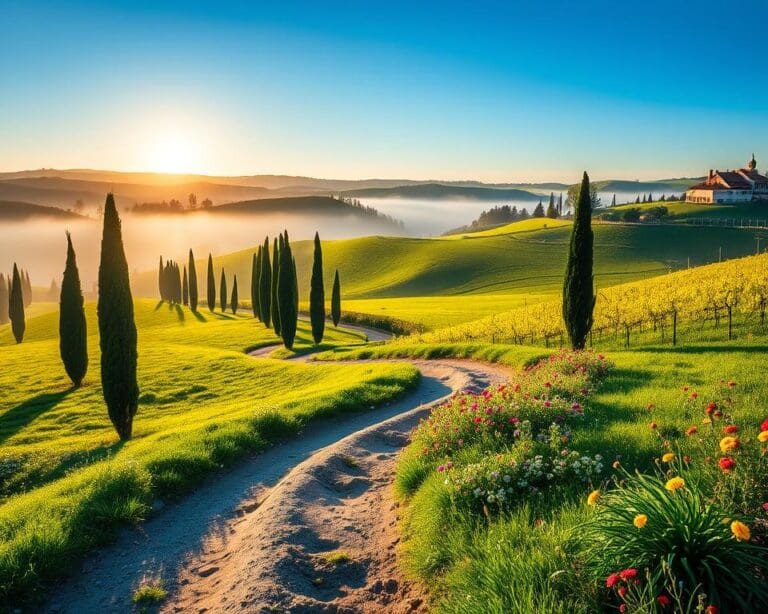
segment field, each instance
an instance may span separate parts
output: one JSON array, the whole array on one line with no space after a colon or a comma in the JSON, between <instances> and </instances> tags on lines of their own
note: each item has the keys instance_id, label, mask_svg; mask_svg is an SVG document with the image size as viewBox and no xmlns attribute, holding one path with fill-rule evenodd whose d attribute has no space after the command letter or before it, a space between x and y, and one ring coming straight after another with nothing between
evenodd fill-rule
<instances>
[{"instance_id":1,"label":"field","mask_svg":"<svg viewBox=\"0 0 768 614\"><path fill-rule=\"evenodd\" d=\"M738 220L750 220L754 222L759 221L762 226L768 224L768 202L755 202L741 203L737 205L716 204L706 205L682 202L667 203L663 202L646 203L622 205L610 208L606 211L620 211L636 208L642 211L653 207L666 206L670 215L667 221L678 223L694 223L702 218L706 218L711 221Z\"/></svg>"},{"instance_id":2,"label":"field","mask_svg":"<svg viewBox=\"0 0 768 614\"><path fill-rule=\"evenodd\" d=\"M297 433L312 418L378 404L401 393L415 383L418 373L409 365L308 365L250 358L242 350L276 342L276 337L248 314L191 313L188 309L141 299L136 302L136 319L139 332L139 380L142 393L132 441L120 444L107 416L100 390L98 340L94 304L88 304L90 368L82 389L71 390L58 356L58 313L50 312L28 319L24 344L14 345L7 325L0 327L0 350L3 362L0 385L0 595L27 595L93 546L106 540L120 524L137 522L148 515L155 500L172 498L189 490L208 473L244 455ZM326 345L362 343L361 335L331 328L326 338ZM300 351L311 343L307 324L300 321L296 349Z\"/></svg>"}]
</instances>

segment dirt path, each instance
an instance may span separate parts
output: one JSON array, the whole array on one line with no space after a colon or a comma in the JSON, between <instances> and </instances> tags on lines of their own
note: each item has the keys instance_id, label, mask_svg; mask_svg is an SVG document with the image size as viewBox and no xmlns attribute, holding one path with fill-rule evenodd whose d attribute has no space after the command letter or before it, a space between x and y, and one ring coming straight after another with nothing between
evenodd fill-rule
<instances>
[{"instance_id":1,"label":"dirt path","mask_svg":"<svg viewBox=\"0 0 768 614\"><path fill-rule=\"evenodd\" d=\"M116 543L86 560L78 574L54 592L45 612L131 612L131 593L144 577L162 577L170 594L162 609L167 612L393 612L419 609L422 597L418 591L400 581L395 566L397 509L391 495L391 480L396 454L406 442L409 431L427 411L429 405L460 389L482 388L505 377L503 369L462 361L414 362L424 374L417 389L398 402L379 408L313 424L299 437L261 453L209 481L178 504L168 506L136 530L123 532ZM350 561L335 565L327 563L320 554L340 550L350 555Z\"/></svg>"}]
</instances>

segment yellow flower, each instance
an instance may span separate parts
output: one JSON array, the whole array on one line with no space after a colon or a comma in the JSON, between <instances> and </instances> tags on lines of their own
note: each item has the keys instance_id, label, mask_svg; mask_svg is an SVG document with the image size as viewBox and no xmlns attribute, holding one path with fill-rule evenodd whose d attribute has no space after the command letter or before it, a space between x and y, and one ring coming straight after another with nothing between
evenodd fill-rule
<instances>
[{"instance_id":1,"label":"yellow flower","mask_svg":"<svg viewBox=\"0 0 768 614\"><path fill-rule=\"evenodd\" d=\"M728 436L721 439L719 446L723 454L732 451L738 448L740 444L739 439L735 437Z\"/></svg>"},{"instance_id":2,"label":"yellow flower","mask_svg":"<svg viewBox=\"0 0 768 614\"><path fill-rule=\"evenodd\" d=\"M674 477L666 482L665 487L668 491L673 492L685 486L685 483L683 479L679 477Z\"/></svg>"},{"instance_id":3,"label":"yellow flower","mask_svg":"<svg viewBox=\"0 0 768 614\"><path fill-rule=\"evenodd\" d=\"M600 496L600 491L598 490L593 490L589 495L587 499L587 504L591 506L595 506Z\"/></svg>"},{"instance_id":4,"label":"yellow flower","mask_svg":"<svg viewBox=\"0 0 768 614\"><path fill-rule=\"evenodd\" d=\"M768 442L768 431L761 431L758 436L758 440L762 443L764 443Z\"/></svg>"},{"instance_id":5,"label":"yellow flower","mask_svg":"<svg viewBox=\"0 0 768 614\"><path fill-rule=\"evenodd\" d=\"M711 424L712 422L712 420L711 419L707 417L702 420L702 424Z\"/></svg>"},{"instance_id":6,"label":"yellow flower","mask_svg":"<svg viewBox=\"0 0 768 614\"><path fill-rule=\"evenodd\" d=\"M743 523L735 519L730 526L732 533L735 538L740 541L749 541L751 537L751 533L749 527Z\"/></svg>"},{"instance_id":7,"label":"yellow flower","mask_svg":"<svg viewBox=\"0 0 768 614\"><path fill-rule=\"evenodd\" d=\"M613 462L612 466L614 469L618 469L621 465L619 460L617 460ZM768 433L768 431L765 432Z\"/></svg>"},{"instance_id":8,"label":"yellow flower","mask_svg":"<svg viewBox=\"0 0 768 614\"><path fill-rule=\"evenodd\" d=\"M666 463L669 463L673 461L675 457L675 454L671 452L667 452L669 453L665 453L662 457L662 461Z\"/></svg>"},{"instance_id":9,"label":"yellow flower","mask_svg":"<svg viewBox=\"0 0 768 614\"><path fill-rule=\"evenodd\" d=\"M648 520L647 515L643 514L639 514L634 517L633 523L636 528L640 529L644 528Z\"/></svg>"}]
</instances>

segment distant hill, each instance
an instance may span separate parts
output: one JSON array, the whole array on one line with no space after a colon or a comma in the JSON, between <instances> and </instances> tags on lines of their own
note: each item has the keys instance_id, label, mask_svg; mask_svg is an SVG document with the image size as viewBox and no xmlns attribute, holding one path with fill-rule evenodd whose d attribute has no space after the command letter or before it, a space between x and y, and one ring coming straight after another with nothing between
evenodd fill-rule
<instances>
[{"instance_id":1,"label":"distant hill","mask_svg":"<svg viewBox=\"0 0 768 614\"><path fill-rule=\"evenodd\" d=\"M18 221L36 218L80 219L86 219L84 217L72 212L57 208L51 207L47 207L25 202L10 201L0 200L0 220L5 221Z\"/></svg>"},{"instance_id":2,"label":"distant hill","mask_svg":"<svg viewBox=\"0 0 768 614\"><path fill-rule=\"evenodd\" d=\"M657 195L661 193L679 193L686 190L690 186L695 184L703 180L703 178L682 178L678 179L672 179L652 181L605 180L594 182L599 192L610 192L633 193L641 194L646 193L653 193Z\"/></svg>"},{"instance_id":3,"label":"distant hill","mask_svg":"<svg viewBox=\"0 0 768 614\"><path fill-rule=\"evenodd\" d=\"M518 201L537 202L541 200L541 196L528 191L512 188L470 187L443 184L439 183L431 183L387 188L370 188L350 190L341 193L345 196L351 196L361 198L406 198L430 200L440 200L447 199L503 202L508 201Z\"/></svg>"}]
</instances>

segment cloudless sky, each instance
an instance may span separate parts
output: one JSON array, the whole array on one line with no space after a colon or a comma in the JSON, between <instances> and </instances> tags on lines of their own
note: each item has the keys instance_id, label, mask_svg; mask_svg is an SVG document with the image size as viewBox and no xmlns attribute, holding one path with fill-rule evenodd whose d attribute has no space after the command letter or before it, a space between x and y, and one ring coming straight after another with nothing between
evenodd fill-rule
<instances>
[{"instance_id":1,"label":"cloudless sky","mask_svg":"<svg viewBox=\"0 0 768 614\"><path fill-rule=\"evenodd\" d=\"M732 5L712 1L684 2L672 0L559 2L473 1L246 2L220 1L45 2L0 0L0 171L45 167L129 170L178 170L216 174L280 173L343 178L375 177L469 179L496 181L576 180L584 168L595 178L650 178L703 175L707 169L742 167L753 150L762 169L768 165L768 2L748 0Z\"/></svg>"}]
</instances>

